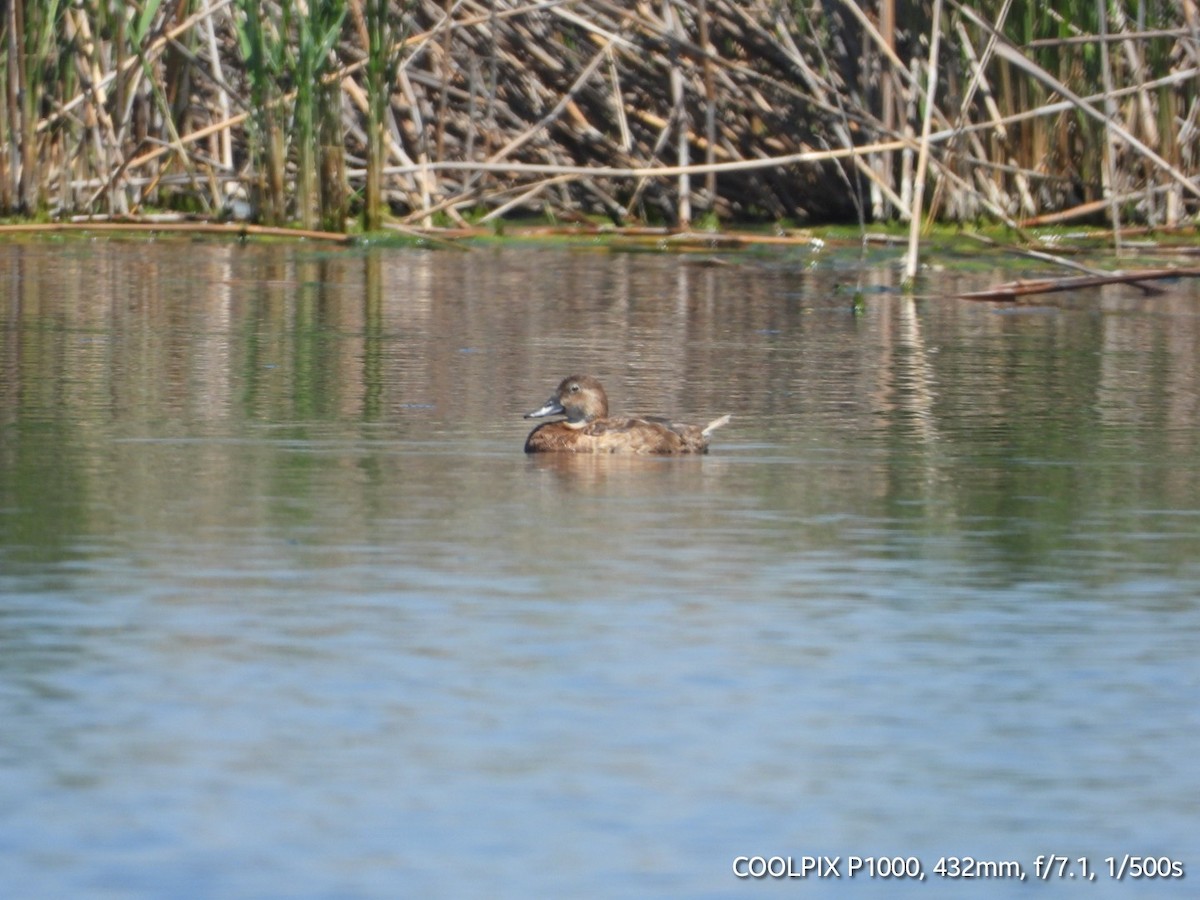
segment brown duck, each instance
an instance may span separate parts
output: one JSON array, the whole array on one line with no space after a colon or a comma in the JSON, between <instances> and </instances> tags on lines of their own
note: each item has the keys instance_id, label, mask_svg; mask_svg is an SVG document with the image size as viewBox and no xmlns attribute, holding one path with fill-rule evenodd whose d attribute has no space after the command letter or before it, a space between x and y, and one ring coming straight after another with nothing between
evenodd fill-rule
<instances>
[{"instance_id":1,"label":"brown duck","mask_svg":"<svg viewBox=\"0 0 1200 900\"><path fill-rule=\"evenodd\" d=\"M675 423L660 417L609 417L607 396L601 383L591 375L573 375L565 378L542 407L525 415L529 419L562 414L566 418L538 425L528 436L525 446L526 453L545 452L665 454L707 453L711 432L729 422L729 414L714 420L704 427Z\"/></svg>"}]
</instances>

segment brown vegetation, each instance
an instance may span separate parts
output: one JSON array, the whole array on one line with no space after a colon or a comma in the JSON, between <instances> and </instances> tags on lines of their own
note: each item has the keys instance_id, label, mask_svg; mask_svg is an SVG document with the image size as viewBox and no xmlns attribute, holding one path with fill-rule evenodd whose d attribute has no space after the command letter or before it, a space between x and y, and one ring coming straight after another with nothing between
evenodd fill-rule
<instances>
[{"instance_id":1,"label":"brown vegetation","mask_svg":"<svg viewBox=\"0 0 1200 900\"><path fill-rule=\"evenodd\" d=\"M122 217L171 208L209 218L238 212L264 224L343 230L355 215L366 224L457 224L536 212L563 220L602 214L621 224L656 221L682 227L699 216L726 221L920 220L1046 222L1077 218L1167 226L1188 222L1200 206L1200 51L1196 0L1156 5L1142 21L1124 4L1081 4L1059 14L1046 4L995 2L921 4L712 0L413 0L142 0L136 3L15 1L5 4L0 129L0 214L40 217Z\"/></svg>"}]
</instances>

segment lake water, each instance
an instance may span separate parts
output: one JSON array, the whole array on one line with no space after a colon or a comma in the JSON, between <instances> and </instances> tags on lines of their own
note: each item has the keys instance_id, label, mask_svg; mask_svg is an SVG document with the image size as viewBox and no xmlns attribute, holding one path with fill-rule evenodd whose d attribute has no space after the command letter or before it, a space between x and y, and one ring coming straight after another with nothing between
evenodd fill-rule
<instances>
[{"instance_id":1,"label":"lake water","mask_svg":"<svg viewBox=\"0 0 1200 900\"><path fill-rule=\"evenodd\" d=\"M478 897L1023 896L1049 870L1047 897L1094 872L1083 896L1194 896L1200 861L1200 297L1195 283L1166 284L1158 297L1120 286L1016 306L898 295L895 251L774 250L728 257L521 246L463 251L183 241L43 241L0 244L0 892L5 897ZM698 423L732 412L706 458L526 458L523 419L572 371L601 376L616 411L670 414ZM1021 275L982 261L926 278L925 294L952 294ZM899 880L848 874L849 857L915 857L926 880ZM734 870L791 865L837 855L840 878L739 878ZM1127 855L1181 864L1186 877L1132 878ZM967 883L934 872L942 857L980 860Z\"/></svg>"}]
</instances>

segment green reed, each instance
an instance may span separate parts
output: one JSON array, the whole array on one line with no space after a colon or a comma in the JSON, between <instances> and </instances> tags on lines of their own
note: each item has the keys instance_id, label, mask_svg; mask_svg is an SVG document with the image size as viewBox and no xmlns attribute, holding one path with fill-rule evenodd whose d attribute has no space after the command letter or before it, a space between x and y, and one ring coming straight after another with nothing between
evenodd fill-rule
<instances>
[{"instance_id":1,"label":"green reed","mask_svg":"<svg viewBox=\"0 0 1200 900\"><path fill-rule=\"evenodd\" d=\"M252 175L252 202L265 224L276 225L286 221L287 201L285 186L286 144L284 125L285 113L283 76L287 67L287 36L280 21L271 14L271 6L259 0L237 0L241 15L236 20L239 51L249 89L252 114L247 121L247 133Z\"/></svg>"},{"instance_id":2,"label":"green reed","mask_svg":"<svg viewBox=\"0 0 1200 900\"><path fill-rule=\"evenodd\" d=\"M282 224L291 212L306 229L322 224L341 230L345 191L337 182L345 167L320 149L324 146L342 147L339 91L328 83L339 64L334 52L348 8L343 0L325 0L303 4L290 0L270 4L257 0L238 0L241 13L238 23L239 47L251 93L251 105L261 119L251 118L252 155L262 163L257 183L258 205L267 224ZM294 209L289 209L286 189L289 156L294 156L296 193Z\"/></svg>"},{"instance_id":3,"label":"green reed","mask_svg":"<svg viewBox=\"0 0 1200 900\"><path fill-rule=\"evenodd\" d=\"M1032 36L1059 40L1043 40L1030 53L1044 69L1056 64L1060 78L1082 95L1106 95L1095 104L1171 164L1179 165L1181 120L1197 101L1196 79L1157 89L1128 92L1119 97L1110 95L1110 89L1135 88L1187 64L1178 39L1161 34L1183 24L1178 8L1165 3L1140 0L1075 0L1067 7L1034 6L1037 16L1047 33ZM1105 125L1079 113L1057 120L1058 132L1041 164L1074 174L1089 199L1100 194L1099 186L1107 180L1104 161ZM1112 175L1117 180L1111 187L1116 193L1128 192L1138 184L1164 183L1171 180L1128 148L1118 147ZM1157 205L1148 193L1144 199L1152 206ZM1096 37L1104 35L1110 38L1104 45Z\"/></svg>"},{"instance_id":4,"label":"green reed","mask_svg":"<svg viewBox=\"0 0 1200 900\"><path fill-rule=\"evenodd\" d=\"M295 85L294 116L294 141L297 147L297 211L300 222L306 228L313 228L321 221L340 230L345 223L333 220L342 206L342 202L332 202L332 198L342 194L336 183L329 183L322 191L322 138L329 138L339 149L342 145L340 121L340 93L334 84L332 91L326 82L338 66L333 53L346 13L346 3L338 0L308 3L307 12L300 12L289 2L283 2L285 29L294 35L285 58ZM331 179L336 179L334 172L327 172ZM288 17L293 19L288 29Z\"/></svg>"},{"instance_id":5,"label":"green reed","mask_svg":"<svg viewBox=\"0 0 1200 900\"><path fill-rule=\"evenodd\" d=\"M39 114L46 99L49 87L70 76L64 69L65 62L57 35L62 33L61 21L65 8L58 0L12 0L4 11L3 40L3 64L0 68L0 77L4 83L4 138L10 147L20 147L15 159L4 156L2 176L4 208L28 215L42 215L46 212L51 163L40 151L44 143L37 133Z\"/></svg>"},{"instance_id":6,"label":"green reed","mask_svg":"<svg viewBox=\"0 0 1200 900\"><path fill-rule=\"evenodd\" d=\"M386 0L366 0L365 23L368 41L366 66L364 72L368 106L367 111L367 154L362 219L364 229L368 231L378 230L382 223L384 208L383 185L383 169L387 162L385 132L391 96L395 85L401 57L401 49L407 17L397 20L392 11L393 4Z\"/></svg>"}]
</instances>

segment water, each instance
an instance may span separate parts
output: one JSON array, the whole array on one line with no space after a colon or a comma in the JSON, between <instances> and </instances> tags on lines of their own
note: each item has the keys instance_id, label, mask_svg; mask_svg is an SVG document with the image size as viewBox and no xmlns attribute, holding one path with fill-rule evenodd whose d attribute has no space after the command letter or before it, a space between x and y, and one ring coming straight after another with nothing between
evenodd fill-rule
<instances>
[{"instance_id":1,"label":"water","mask_svg":"<svg viewBox=\"0 0 1200 900\"><path fill-rule=\"evenodd\" d=\"M1038 856L1069 856L1060 885L1085 857L1096 877L1088 896L1185 895L1200 863L1200 655L1199 293L1178 283L1156 298L1118 287L1021 307L899 297L886 258L859 274L850 258L796 251L710 260L590 249L340 250L174 241L122 243L43 242L0 245L0 640L0 882L5 897L723 897L755 892L897 896L1007 896L1030 890L998 863L1016 861L1033 881ZM573 370L601 375L617 411L675 414L698 423L731 411L707 458L526 458L522 416ZM738 880L736 857L840 856L840 878ZM925 882L846 877L849 855L918 857ZM1183 862L1186 879L1112 880L1105 859L1129 854ZM991 269L930 277L930 293L984 286L1019 274ZM970 882L939 878L933 866L951 855L998 864ZM848 289L861 277L868 294L863 314L851 313Z\"/></svg>"}]
</instances>

